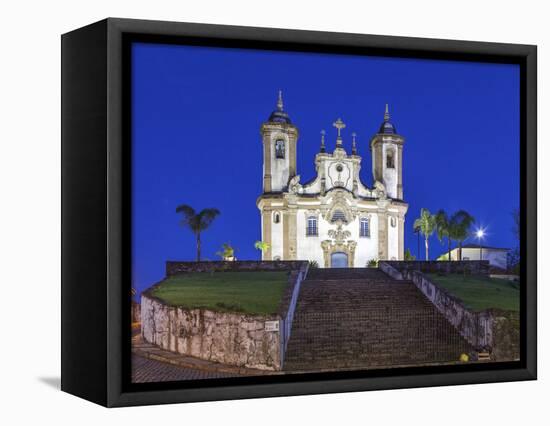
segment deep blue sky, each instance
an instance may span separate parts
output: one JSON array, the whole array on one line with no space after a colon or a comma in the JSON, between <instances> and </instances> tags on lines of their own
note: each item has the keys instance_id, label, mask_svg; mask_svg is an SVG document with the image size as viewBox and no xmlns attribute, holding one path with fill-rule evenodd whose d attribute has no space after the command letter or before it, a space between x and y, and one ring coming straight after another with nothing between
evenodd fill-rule
<instances>
[{"instance_id":1,"label":"deep blue sky","mask_svg":"<svg viewBox=\"0 0 550 426\"><path fill-rule=\"evenodd\" d=\"M330 124L340 116L348 126L343 132L345 147L350 151L352 130L357 133L359 155L363 156L362 181L372 185L371 160L368 143L382 122L385 103L389 103L393 123L406 140L404 150L404 198L410 204L406 220L405 245L416 255L418 244L411 227L422 206L434 211L466 209L488 230L487 245L514 247L511 212L519 206L519 66L512 65L372 57L148 44L135 44L132 51L133 149L133 285L140 291L163 278L165 260L193 260L195 256L194 234L180 226L175 207L185 202L199 210L206 207L217 207L222 213L203 237L203 258L214 259L222 243L231 242L239 259L258 259L260 254L253 246L261 237L259 212L254 204L262 189L262 147L259 129L274 108L278 89L283 89L285 108L300 132L297 167L303 183L314 175L314 156L318 152L321 128L327 130L328 150L334 149L336 131ZM435 236L431 240L431 258L439 255L444 249Z\"/></svg>"}]
</instances>

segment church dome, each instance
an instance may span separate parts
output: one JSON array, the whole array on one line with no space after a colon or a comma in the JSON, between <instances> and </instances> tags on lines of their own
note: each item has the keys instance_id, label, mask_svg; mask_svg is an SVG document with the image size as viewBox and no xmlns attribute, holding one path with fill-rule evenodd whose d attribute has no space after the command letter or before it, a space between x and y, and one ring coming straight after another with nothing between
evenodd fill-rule
<instances>
[{"instance_id":1,"label":"church dome","mask_svg":"<svg viewBox=\"0 0 550 426\"><path fill-rule=\"evenodd\" d=\"M378 134L397 134L396 127L389 121L390 119L388 104L386 104L386 107L384 117L384 121L380 127Z\"/></svg>"},{"instance_id":2,"label":"church dome","mask_svg":"<svg viewBox=\"0 0 550 426\"><path fill-rule=\"evenodd\" d=\"M279 123L291 124L291 121L287 112L283 110L283 106L282 91L279 91L279 95L277 105L277 109L272 112L270 116L268 121L270 122Z\"/></svg>"},{"instance_id":3,"label":"church dome","mask_svg":"<svg viewBox=\"0 0 550 426\"><path fill-rule=\"evenodd\" d=\"M268 122L292 124L288 114L284 111L276 110L271 113Z\"/></svg>"},{"instance_id":4,"label":"church dome","mask_svg":"<svg viewBox=\"0 0 550 426\"><path fill-rule=\"evenodd\" d=\"M379 130L379 133L384 134L397 134L397 132L395 127L392 123L388 121L384 121L381 126Z\"/></svg>"}]
</instances>

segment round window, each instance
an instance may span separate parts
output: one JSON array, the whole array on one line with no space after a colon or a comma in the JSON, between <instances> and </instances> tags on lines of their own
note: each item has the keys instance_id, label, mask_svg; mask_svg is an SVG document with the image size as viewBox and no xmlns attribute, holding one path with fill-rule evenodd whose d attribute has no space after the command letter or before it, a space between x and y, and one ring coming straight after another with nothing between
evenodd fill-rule
<instances>
[{"instance_id":1,"label":"round window","mask_svg":"<svg viewBox=\"0 0 550 426\"><path fill-rule=\"evenodd\" d=\"M336 167L336 171L340 173L343 171L343 166L340 164L339 163Z\"/></svg>"}]
</instances>

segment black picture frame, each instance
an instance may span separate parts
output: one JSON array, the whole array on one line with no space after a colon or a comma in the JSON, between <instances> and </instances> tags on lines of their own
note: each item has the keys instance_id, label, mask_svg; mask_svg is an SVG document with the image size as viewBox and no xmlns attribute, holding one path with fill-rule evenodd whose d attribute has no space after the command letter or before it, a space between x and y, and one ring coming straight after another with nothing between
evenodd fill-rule
<instances>
[{"instance_id":1,"label":"black picture frame","mask_svg":"<svg viewBox=\"0 0 550 426\"><path fill-rule=\"evenodd\" d=\"M108 407L183 402L263 397L527 380L536 380L537 204L537 47L524 45L397 37L167 22L110 18L62 35L62 390ZM129 383L130 343L129 300L130 278L130 132L129 87L130 45L132 41L205 45L281 50L508 63L520 64L521 136L520 158L521 276L520 328L521 334L521 360L516 362L442 367L421 367L386 370L327 373L148 384Z\"/></svg>"}]
</instances>

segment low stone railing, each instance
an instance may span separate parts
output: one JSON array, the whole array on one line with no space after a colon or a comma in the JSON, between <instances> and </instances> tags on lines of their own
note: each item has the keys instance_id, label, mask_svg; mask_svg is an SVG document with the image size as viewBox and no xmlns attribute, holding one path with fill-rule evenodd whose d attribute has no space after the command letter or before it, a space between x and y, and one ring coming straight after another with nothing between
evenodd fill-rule
<instances>
[{"instance_id":1,"label":"low stone railing","mask_svg":"<svg viewBox=\"0 0 550 426\"><path fill-rule=\"evenodd\" d=\"M194 272L209 272L232 271L263 271L292 270L298 270L307 262L301 261L203 261L199 262L181 261L166 261L166 276L177 275L175 274Z\"/></svg>"},{"instance_id":2,"label":"low stone railing","mask_svg":"<svg viewBox=\"0 0 550 426\"><path fill-rule=\"evenodd\" d=\"M397 279L410 280L436 308L477 351L488 350L491 354L492 359L499 361L510 360L515 360L519 358L519 314L516 312L492 309L476 312L470 311L459 298L455 296L429 279L424 273L418 270L409 268L397 269L395 264L400 262L384 262L379 262L379 267L385 272L389 270L389 275ZM396 274L392 275L395 271L401 274L401 279Z\"/></svg>"},{"instance_id":3,"label":"low stone railing","mask_svg":"<svg viewBox=\"0 0 550 426\"><path fill-rule=\"evenodd\" d=\"M281 332L281 339L282 349L281 347L282 364L284 364L284 357L291 334L294 315L301 286L302 281L306 278L308 272L309 266L308 262L303 262L299 270L290 272L289 283L282 299L279 311L282 319L280 328Z\"/></svg>"},{"instance_id":4,"label":"low stone railing","mask_svg":"<svg viewBox=\"0 0 550 426\"><path fill-rule=\"evenodd\" d=\"M398 280L403 280L403 276L401 272L390 264L389 262L379 262L378 266L381 270L392 278Z\"/></svg>"},{"instance_id":5,"label":"low stone railing","mask_svg":"<svg viewBox=\"0 0 550 426\"><path fill-rule=\"evenodd\" d=\"M391 266L399 271L410 270L414 270L426 273L465 273L473 275L478 275L489 276L490 264L488 260L482 260L462 261L386 261L380 262Z\"/></svg>"}]
</instances>

